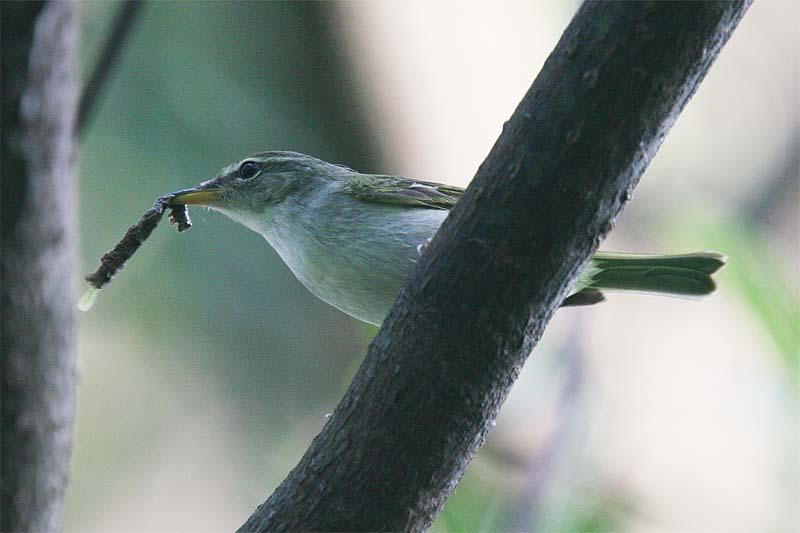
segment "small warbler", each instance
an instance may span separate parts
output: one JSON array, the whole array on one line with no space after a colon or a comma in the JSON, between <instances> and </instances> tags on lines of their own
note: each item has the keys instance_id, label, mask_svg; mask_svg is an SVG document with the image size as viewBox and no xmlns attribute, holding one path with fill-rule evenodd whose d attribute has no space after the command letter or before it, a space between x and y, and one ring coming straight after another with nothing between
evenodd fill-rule
<instances>
[{"instance_id":1,"label":"small warbler","mask_svg":"<svg viewBox=\"0 0 800 533\"><path fill-rule=\"evenodd\" d=\"M379 326L413 266L463 191L458 187L385 175L362 174L344 166L331 164L307 155L291 152L262 152L220 170L217 176L197 187L172 193L171 205L201 205L220 212L263 236L276 251L301 283L317 297L359 320ZM714 291L715 285L711 275L724 265L726 258L717 252L702 252L680 255L642 255L598 252L581 275L563 305L584 305L601 301L605 290L621 290L689 296L705 295Z\"/></svg>"}]
</instances>

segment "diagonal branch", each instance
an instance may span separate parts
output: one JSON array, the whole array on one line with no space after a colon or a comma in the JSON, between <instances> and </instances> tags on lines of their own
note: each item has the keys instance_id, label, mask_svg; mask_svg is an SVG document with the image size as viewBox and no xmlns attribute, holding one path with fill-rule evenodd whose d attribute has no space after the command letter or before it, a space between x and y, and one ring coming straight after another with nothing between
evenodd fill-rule
<instances>
[{"instance_id":1,"label":"diagonal branch","mask_svg":"<svg viewBox=\"0 0 800 533\"><path fill-rule=\"evenodd\" d=\"M117 12L111 29L103 45L101 54L96 63L81 95L77 113L76 130L79 136L83 134L90 119L97 105L97 101L117 59L127 39L142 5L143 0L124 0Z\"/></svg>"},{"instance_id":2,"label":"diagonal branch","mask_svg":"<svg viewBox=\"0 0 800 533\"><path fill-rule=\"evenodd\" d=\"M422 530L431 524L482 442L527 357L576 276L608 232L650 160L749 6L749 0L713 2L584 2L457 206L453 210L400 294L343 400L293 471L243 525L241 530Z\"/></svg>"}]
</instances>

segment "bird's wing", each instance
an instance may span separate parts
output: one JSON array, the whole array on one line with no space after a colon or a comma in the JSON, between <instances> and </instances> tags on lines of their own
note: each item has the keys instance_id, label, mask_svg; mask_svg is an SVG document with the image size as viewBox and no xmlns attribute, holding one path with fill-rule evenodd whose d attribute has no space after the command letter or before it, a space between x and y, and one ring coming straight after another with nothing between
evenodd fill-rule
<instances>
[{"instance_id":1,"label":"bird's wing","mask_svg":"<svg viewBox=\"0 0 800 533\"><path fill-rule=\"evenodd\" d=\"M450 209L461 196L463 189L453 186L392 176L359 174L352 177L346 182L341 192L362 201L392 205L437 209Z\"/></svg>"}]
</instances>

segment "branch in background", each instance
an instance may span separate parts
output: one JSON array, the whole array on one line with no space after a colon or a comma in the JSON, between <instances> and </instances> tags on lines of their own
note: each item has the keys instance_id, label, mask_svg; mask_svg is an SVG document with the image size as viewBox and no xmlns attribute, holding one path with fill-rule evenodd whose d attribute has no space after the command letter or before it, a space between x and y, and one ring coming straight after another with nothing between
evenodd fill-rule
<instances>
[{"instance_id":1,"label":"branch in background","mask_svg":"<svg viewBox=\"0 0 800 533\"><path fill-rule=\"evenodd\" d=\"M44 3L2 2L2 256L0 263L2 270L2 325L0 331L2 372L0 392L1 403L2 447L0 498L0 531L56 531L60 529L64 493L68 479L75 407L76 353L74 275L76 254L74 121L77 98L76 84L77 20L76 5L70 1L55 1Z\"/></svg>"},{"instance_id":2,"label":"branch in background","mask_svg":"<svg viewBox=\"0 0 800 533\"><path fill-rule=\"evenodd\" d=\"M430 526L482 442L526 359L575 278L609 230L648 163L749 6L749 0L732 2L584 2L459 203L455 206L401 292L345 396L296 467L242 527L242 531L301 530L422 530Z\"/></svg>"},{"instance_id":3,"label":"branch in background","mask_svg":"<svg viewBox=\"0 0 800 533\"><path fill-rule=\"evenodd\" d=\"M119 8L111 30L102 48L101 54L84 89L80 99L76 123L76 129L78 136L82 136L96 106L98 98L107 80L108 76L122 49L142 5L142 0L125 0Z\"/></svg>"},{"instance_id":4,"label":"branch in background","mask_svg":"<svg viewBox=\"0 0 800 533\"><path fill-rule=\"evenodd\" d=\"M579 314L571 329L570 336L567 341L559 350L560 361L563 367L563 382L557 404L552 415L557 424L534 456L530 458L525 466L525 482L515 499L507 526L502 529L508 531L524 531L540 529L535 525L542 524L547 514L541 505L549 495L547 491L553 484L558 464L563 458L570 436L574 436L584 378L585 353L583 324Z\"/></svg>"},{"instance_id":5,"label":"branch in background","mask_svg":"<svg viewBox=\"0 0 800 533\"><path fill-rule=\"evenodd\" d=\"M750 219L753 223L769 233L773 233L775 229L776 218L780 219L782 205L796 206L798 198L798 184L800 176L800 146L800 129L796 129L789 142L787 148L788 156L780 159L778 163L766 177L765 181L754 194L750 195L745 204L738 209L742 215ZM798 227L797 212L795 211L788 223L789 227ZM786 243L790 246L795 243Z\"/></svg>"}]
</instances>

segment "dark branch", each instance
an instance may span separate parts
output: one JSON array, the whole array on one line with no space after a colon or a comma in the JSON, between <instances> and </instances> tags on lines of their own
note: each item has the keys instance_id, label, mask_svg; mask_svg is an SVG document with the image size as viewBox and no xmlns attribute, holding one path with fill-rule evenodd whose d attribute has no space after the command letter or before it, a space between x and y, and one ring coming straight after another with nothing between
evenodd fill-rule
<instances>
[{"instance_id":1,"label":"dark branch","mask_svg":"<svg viewBox=\"0 0 800 533\"><path fill-rule=\"evenodd\" d=\"M78 109L76 124L76 130L79 136L83 135L85 128L95 109L98 98L111 70L121 51L142 5L142 0L125 0L120 7L116 16L111 30L102 48L102 52L82 93Z\"/></svg>"},{"instance_id":2,"label":"dark branch","mask_svg":"<svg viewBox=\"0 0 800 533\"><path fill-rule=\"evenodd\" d=\"M745 12L749 2L584 2L461 200L452 211L399 296L346 395L296 467L270 497L243 525L241 530L422 530L431 524L482 442L526 359L575 278L609 230L650 160Z\"/></svg>"},{"instance_id":3,"label":"dark branch","mask_svg":"<svg viewBox=\"0 0 800 533\"><path fill-rule=\"evenodd\" d=\"M0 473L0 531L59 531L69 469L75 404L76 352L74 281L76 252L75 192L73 123L77 99L75 68L78 38L76 5L70 1L55 1L44 3L2 2L2 177L2 246L0 294L2 298L0 414L2 441L2 459Z\"/></svg>"}]
</instances>

